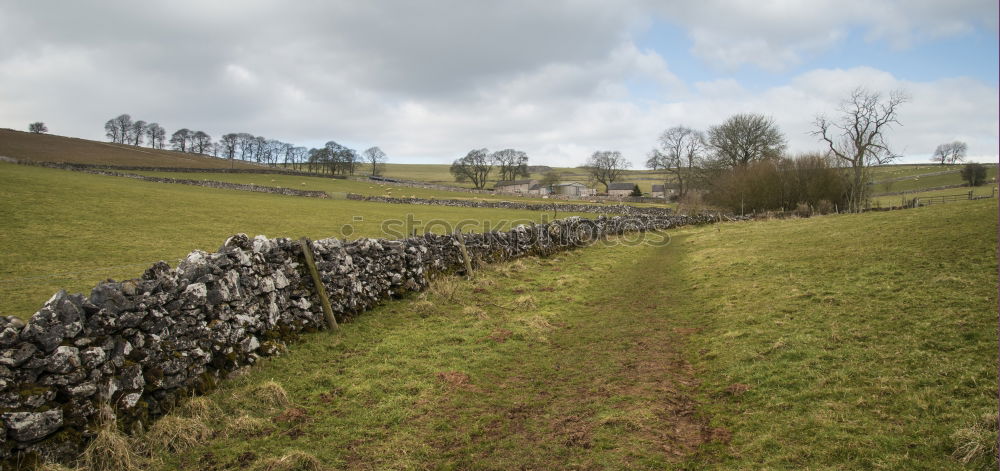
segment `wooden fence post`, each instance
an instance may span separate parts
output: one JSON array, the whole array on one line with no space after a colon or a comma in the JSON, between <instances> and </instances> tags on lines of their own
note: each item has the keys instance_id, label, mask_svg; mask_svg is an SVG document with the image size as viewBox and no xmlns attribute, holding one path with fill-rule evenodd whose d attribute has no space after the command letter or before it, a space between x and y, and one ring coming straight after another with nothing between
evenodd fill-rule
<instances>
[{"instance_id":1,"label":"wooden fence post","mask_svg":"<svg viewBox=\"0 0 1000 471\"><path fill-rule=\"evenodd\" d=\"M472 269L470 257L465 243L463 233L459 230L455 230L455 236L459 244L462 256L463 256L466 273L466 279L472 279Z\"/></svg>"},{"instance_id":2,"label":"wooden fence post","mask_svg":"<svg viewBox=\"0 0 1000 471\"><path fill-rule=\"evenodd\" d=\"M307 238L303 237L298 241L303 253L306 264L312 278L317 293L320 299L324 314L324 316L328 329L333 330L339 330L338 324L327 295L323 283L316 265L311 247L311 241Z\"/></svg>"}]
</instances>

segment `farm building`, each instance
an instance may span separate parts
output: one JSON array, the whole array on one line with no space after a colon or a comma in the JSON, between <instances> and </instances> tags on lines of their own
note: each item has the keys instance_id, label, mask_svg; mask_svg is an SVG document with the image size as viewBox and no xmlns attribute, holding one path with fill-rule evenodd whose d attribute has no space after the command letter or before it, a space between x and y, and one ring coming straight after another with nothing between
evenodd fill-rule
<instances>
[{"instance_id":1,"label":"farm building","mask_svg":"<svg viewBox=\"0 0 1000 471\"><path fill-rule=\"evenodd\" d=\"M608 185L608 195L614 197L627 197L631 195L636 185L633 183L612 183Z\"/></svg>"},{"instance_id":2,"label":"farm building","mask_svg":"<svg viewBox=\"0 0 1000 471\"><path fill-rule=\"evenodd\" d=\"M527 194L535 196L545 196L550 194L550 188L539 184L535 184L528 189Z\"/></svg>"},{"instance_id":3,"label":"farm building","mask_svg":"<svg viewBox=\"0 0 1000 471\"><path fill-rule=\"evenodd\" d=\"M596 192L596 191L579 182L567 182L554 185L553 189L556 194L571 196L593 196Z\"/></svg>"},{"instance_id":4,"label":"farm building","mask_svg":"<svg viewBox=\"0 0 1000 471\"><path fill-rule=\"evenodd\" d=\"M663 184L656 184L652 185L651 196L657 198L662 198L676 193L678 188L677 184L673 183L669 183L665 185Z\"/></svg>"},{"instance_id":5,"label":"farm building","mask_svg":"<svg viewBox=\"0 0 1000 471\"><path fill-rule=\"evenodd\" d=\"M520 180L500 181L495 184L494 189L497 193L528 193L532 186L537 186L538 181L533 179L524 179Z\"/></svg>"}]
</instances>

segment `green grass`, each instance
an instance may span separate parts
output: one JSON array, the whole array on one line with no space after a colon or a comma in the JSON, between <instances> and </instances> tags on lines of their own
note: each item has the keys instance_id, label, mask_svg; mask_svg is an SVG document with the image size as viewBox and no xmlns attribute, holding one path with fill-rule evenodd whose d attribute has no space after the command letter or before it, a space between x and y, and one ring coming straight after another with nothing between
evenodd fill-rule
<instances>
[{"instance_id":1,"label":"green grass","mask_svg":"<svg viewBox=\"0 0 1000 471\"><path fill-rule=\"evenodd\" d=\"M385 176L407 180L431 182L447 185L471 187L471 183L466 182L462 183L456 182L449 171L450 165L444 164L391 164L386 164ZM636 169L625 171L620 181L638 184L643 192L650 192L652 184L660 184L665 177L664 173L649 170ZM593 183L589 181L589 176L585 170L571 167L552 167L553 171L560 175L563 181L577 181L603 191L603 185ZM545 173L534 172L527 178L541 179ZM492 187L496 179L496 171L487 186Z\"/></svg>"},{"instance_id":2,"label":"green grass","mask_svg":"<svg viewBox=\"0 0 1000 471\"><path fill-rule=\"evenodd\" d=\"M338 469L989 469L984 461L964 465L951 456L959 444L952 436L996 408L996 201L973 201L911 210L679 229L668 246L622 245L584 249L549 259L529 259L479 272L475 280L440 279L424 297L391 302L344 325L341 332L307 335L287 355L266 361L209 396L221 411L206 420L217 437L180 454L159 453L159 470L259 464L299 449ZM271 379L286 389L292 404L274 406L261 402L258 387ZM246 414L266 426L257 434L235 433L233 418Z\"/></svg>"},{"instance_id":3,"label":"green grass","mask_svg":"<svg viewBox=\"0 0 1000 471\"><path fill-rule=\"evenodd\" d=\"M896 206L901 206L905 200L910 200L914 198L947 195L967 195L970 190L973 192L973 196L989 196L994 194L994 185L985 185L972 188L965 187L926 191L920 191L909 193L903 195L885 196L877 196L872 198L872 205L881 207Z\"/></svg>"},{"instance_id":4,"label":"green grass","mask_svg":"<svg viewBox=\"0 0 1000 471\"><path fill-rule=\"evenodd\" d=\"M195 249L215 251L229 235L240 232L278 237L382 236L381 221L402 218L411 213L417 221L537 221L552 214L543 212L400 205L296 197L145 182L124 178L0 163L0 219L4 225L0 237L0 315L30 316L58 289L88 293L95 283L106 278L124 279L139 276L146 267L161 259L172 263ZM352 225L352 232L343 232L344 225Z\"/></svg>"},{"instance_id":5,"label":"green grass","mask_svg":"<svg viewBox=\"0 0 1000 471\"><path fill-rule=\"evenodd\" d=\"M876 183L873 188L874 193L898 192L903 191L917 191L927 188L932 188L949 185L960 185L965 183L962 179L959 172L963 165L949 165L947 166L939 166L925 169L927 173L950 170L954 170L955 173L927 176L921 176L918 174L911 174L912 178L889 183ZM997 167L994 165L987 165L987 181L993 182L997 175ZM881 178L893 178L883 175L877 175L872 178L877 181ZM899 176L909 176L904 174Z\"/></svg>"},{"instance_id":6,"label":"green grass","mask_svg":"<svg viewBox=\"0 0 1000 471\"><path fill-rule=\"evenodd\" d=\"M288 175L266 174L195 173L138 171L134 173L150 176L199 180L208 180L291 188L305 190L314 190L325 191L330 194L351 192L356 194L380 196L409 197L446 199L474 199L520 201L552 203L557 201L538 198L529 198L512 195L477 194L459 191L450 191L405 187L363 181L317 177L307 177Z\"/></svg>"}]
</instances>

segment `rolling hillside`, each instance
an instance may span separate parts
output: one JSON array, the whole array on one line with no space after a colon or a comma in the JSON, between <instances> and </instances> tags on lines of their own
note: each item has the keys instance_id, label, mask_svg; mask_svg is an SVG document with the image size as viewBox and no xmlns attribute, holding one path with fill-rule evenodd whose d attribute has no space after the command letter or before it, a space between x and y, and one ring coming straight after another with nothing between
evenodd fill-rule
<instances>
[{"instance_id":1,"label":"rolling hillside","mask_svg":"<svg viewBox=\"0 0 1000 471\"><path fill-rule=\"evenodd\" d=\"M0 155L20 160L43 162L58 162L101 165L197 168L261 168L257 165L238 161L232 162L225 159L166 150L162 150L45 134L36 134L0 128Z\"/></svg>"}]
</instances>

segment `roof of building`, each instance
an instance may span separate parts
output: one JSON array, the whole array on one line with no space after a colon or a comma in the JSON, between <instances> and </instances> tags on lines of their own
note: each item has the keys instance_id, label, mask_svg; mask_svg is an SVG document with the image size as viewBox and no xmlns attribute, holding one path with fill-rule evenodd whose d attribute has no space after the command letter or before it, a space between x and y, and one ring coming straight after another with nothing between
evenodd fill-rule
<instances>
[{"instance_id":1,"label":"roof of building","mask_svg":"<svg viewBox=\"0 0 1000 471\"><path fill-rule=\"evenodd\" d=\"M520 180L502 181L498 181L495 185L495 187L512 186L519 185L532 184L536 182L536 180L530 179L522 179Z\"/></svg>"},{"instance_id":2,"label":"roof of building","mask_svg":"<svg viewBox=\"0 0 1000 471\"><path fill-rule=\"evenodd\" d=\"M539 190L544 187L540 186L542 185L536 183L529 188L529 191Z\"/></svg>"},{"instance_id":3,"label":"roof of building","mask_svg":"<svg viewBox=\"0 0 1000 471\"><path fill-rule=\"evenodd\" d=\"M615 190L625 190L632 191L635 187L635 183L612 183L608 185L608 191Z\"/></svg>"},{"instance_id":4,"label":"roof of building","mask_svg":"<svg viewBox=\"0 0 1000 471\"><path fill-rule=\"evenodd\" d=\"M582 183L578 182L561 182L556 185L557 186L578 186L583 187L587 186Z\"/></svg>"},{"instance_id":5,"label":"roof of building","mask_svg":"<svg viewBox=\"0 0 1000 471\"><path fill-rule=\"evenodd\" d=\"M660 184L653 184L652 187L651 191L654 192L663 192L664 190L664 185Z\"/></svg>"}]
</instances>

